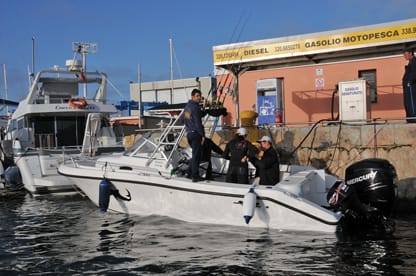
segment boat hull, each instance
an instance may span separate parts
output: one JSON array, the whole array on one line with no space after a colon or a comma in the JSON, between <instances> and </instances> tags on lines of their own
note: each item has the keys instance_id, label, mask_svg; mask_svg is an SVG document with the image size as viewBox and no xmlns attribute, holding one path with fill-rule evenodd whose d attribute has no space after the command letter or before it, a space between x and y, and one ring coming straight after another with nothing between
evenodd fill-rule
<instances>
[{"instance_id":1,"label":"boat hull","mask_svg":"<svg viewBox=\"0 0 416 276\"><path fill-rule=\"evenodd\" d=\"M122 195L131 194L131 201L116 199L113 195L110 199L108 210L118 212L144 216L153 215L166 216L189 222L242 226L246 225L243 214L244 197L252 186L212 181L193 182L189 179L181 177L157 175L142 173L102 171L101 169L93 167L88 168L65 165L59 167L59 173L72 179L76 184L91 200L95 205L99 206L99 186L103 176L112 183L113 187ZM259 186L254 188L257 198L253 217L248 225L252 227L260 227L287 230L330 232L335 232L341 216L307 200L280 188L276 186Z\"/></svg>"},{"instance_id":2,"label":"boat hull","mask_svg":"<svg viewBox=\"0 0 416 276\"><path fill-rule=\"evenodd\" d=\"M49 194L69 196L78 194L79 192L72 179L67 178L57 173L57 168L63 161L63 154L44 151L28 151L28 152L16 155L15 162L20 172L24 188L34 196ZM66 158L70 158L71 154L67 153ZM72 155L78 156L79 152Z\"/></svg>"}]
</instances>

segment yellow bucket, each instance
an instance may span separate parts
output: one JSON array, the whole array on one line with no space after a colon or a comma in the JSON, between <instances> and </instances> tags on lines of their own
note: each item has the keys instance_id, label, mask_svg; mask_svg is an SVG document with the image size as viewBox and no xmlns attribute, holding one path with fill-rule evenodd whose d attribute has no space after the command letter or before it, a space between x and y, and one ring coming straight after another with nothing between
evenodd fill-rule
<instances>
[{"instance_id":1,"label":"yellow bucket","mask_svg":"<svg viewBox=\"0 0 416 276\"><path fill-rule=\"evenodd\" d=\"M254 126L255 125L255 121L258 116L258 113L254 111L250 110L248 110L240 112L240 116L241 124L242 127L250 126Z\"/></svg>"},{"instance_id":2,"label":"yellow bucket","mask_svg":"<svg viewBox=\"0 0 416 276\"><path fill-rule=\"evenodd\" d=\"M258 138L258 130L256 126L255 125L256 118L258 117L258 113L254 111L250 110L248 110L240 112L240 116L241 126L246 128L248 132L246 139L250 141L251 142L255 142Z\"/></svg>"}]
</instances>

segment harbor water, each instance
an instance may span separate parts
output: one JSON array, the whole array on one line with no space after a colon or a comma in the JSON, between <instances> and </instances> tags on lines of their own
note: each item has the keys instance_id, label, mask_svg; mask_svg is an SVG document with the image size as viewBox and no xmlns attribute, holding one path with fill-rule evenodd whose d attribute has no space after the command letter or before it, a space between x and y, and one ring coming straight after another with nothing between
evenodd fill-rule
<instances>
[{"instance_id":1,"label":"harbor water","mask_svg":"<svg viewBox=\"0 0 416 276\"><path fill-rule=\"evenodd\" d=\"M157 216L144 217L113 213L102 213L86 198L80 196L70 197L52 197L34 198L24 193L0 195L0 275L416 275L416 215L395 216L396 230L392 236L385 237L352 236L304 232L295 232L217 225L193 224Z\"/></svg>"}]
</instances>

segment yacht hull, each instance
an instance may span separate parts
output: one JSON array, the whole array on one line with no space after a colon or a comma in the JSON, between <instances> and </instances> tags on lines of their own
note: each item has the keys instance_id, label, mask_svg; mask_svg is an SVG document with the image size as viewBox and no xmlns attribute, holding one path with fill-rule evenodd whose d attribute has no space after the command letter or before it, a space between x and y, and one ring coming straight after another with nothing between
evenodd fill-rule
<instances>
[{"instance_id":1,"label":"yacht hull","mask_svg":"<svg viewBox=\"0 0 416 276\"><path fill-rule=\"evenodd\" d=\"M79 192L71 179L65 177L57 173L57 168L63 161L64 155L61 153L55 153L43 151L29 151L29 152L18 154L15 159L15 163L19 170L24 188L34 196L47 194L62 195L68 196L78 194ZM69 153L67 153L66 158L69 158Z\"/></svg>"}]
</instances>

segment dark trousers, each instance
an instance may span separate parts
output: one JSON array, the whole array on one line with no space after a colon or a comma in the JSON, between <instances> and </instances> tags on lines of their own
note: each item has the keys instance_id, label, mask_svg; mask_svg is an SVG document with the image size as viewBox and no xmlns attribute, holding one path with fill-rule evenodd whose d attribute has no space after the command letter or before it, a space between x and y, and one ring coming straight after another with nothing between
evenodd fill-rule
<instances>
[{"instance_id":1,"label":"dark trousers","mask_svg":"<svg viewBox=\"0 0 416 276\"><path fill-rule=\"evenodd\" d=\"M228 169L226 177L226 182L244 184L248 184L248 167L236 166L230 166Z\"/></svg>"},{"instance_id":2,"label":"dark trousers","mask_svg":"<svg viewBox=\"0 0 416 276\"><path fill-rule=\"evenodd\" d=\"M411 85L413 86L407 87L408 86L403 87L403 95L404 105L406 113L406 117L416 117L416 92L415 85ZM414 119L407 119L407 122L411 123L415 123L416 122L416 118Z\"/></svg>"},{"instance_id":3,"label":"dark trousers","mask_svg":"<svg viewBox=\"0 0 416 276\"><path fill-rule=\"evenodd\" d=\"M187 139L189 144L191 147L192 151L192 155L190 167L190 176L193 178L199 177L199 167L201 159L202 153L201 148L202 136L200 135L196 132L189 132L187 135Z\"/></svg>"},{"instance_id":4,"label":"dark trousers","mask_svg":"<svg viewBox=\"0 0 416 276\"><path fill-rule=\"evenodd\" d=\"M211 160L206 161L208 162L206 173L205 178L207 179L211 179L212 177L212 164Z\"/></svg>"}]
</instances>

